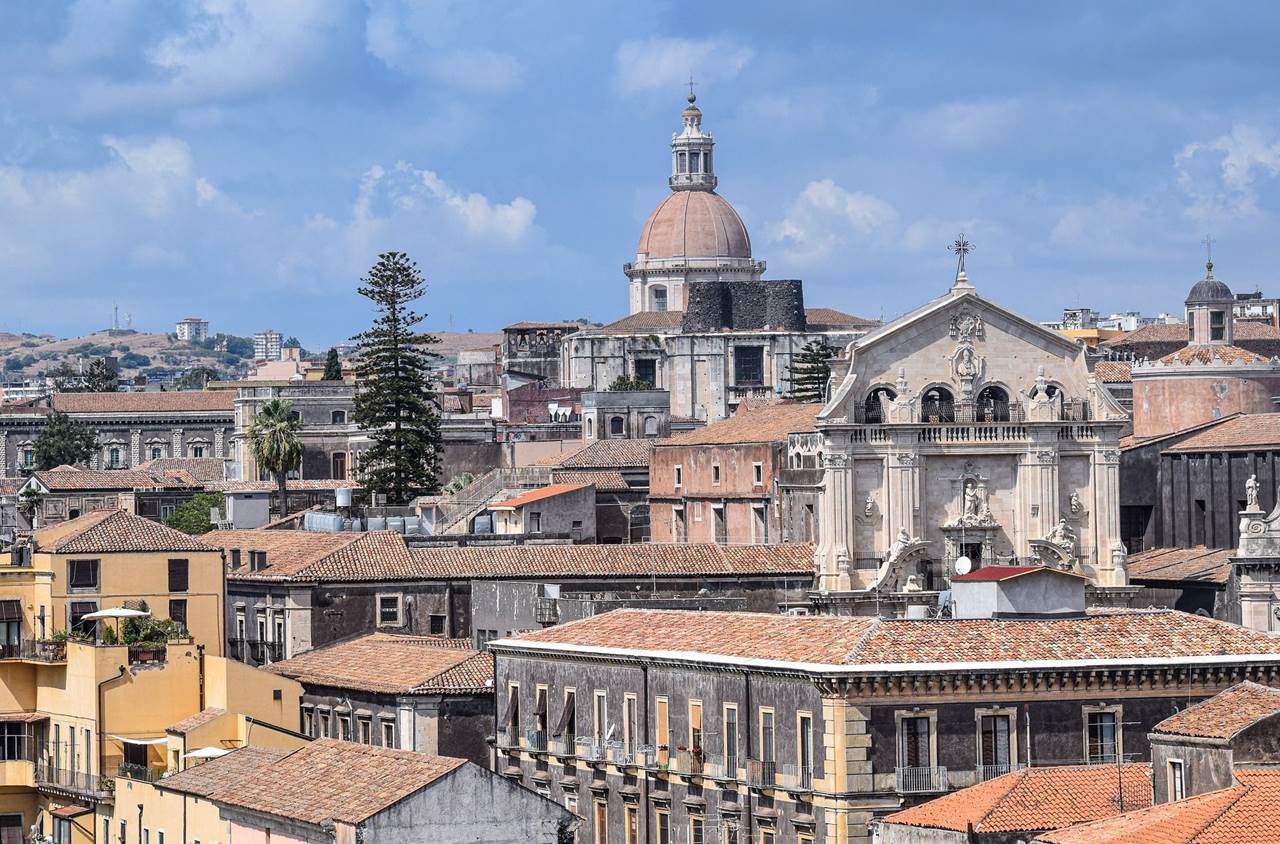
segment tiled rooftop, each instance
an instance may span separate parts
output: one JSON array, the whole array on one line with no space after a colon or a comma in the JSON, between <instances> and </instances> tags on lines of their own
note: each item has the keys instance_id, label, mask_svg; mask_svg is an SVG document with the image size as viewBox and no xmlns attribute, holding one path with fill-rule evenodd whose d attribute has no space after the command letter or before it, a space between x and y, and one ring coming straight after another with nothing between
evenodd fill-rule
<instances>
[{"instance_id":1,"label":"tiled rooftop","mask_svg":"<svg viewBox=\"0 0 1280 844\"><path fill-rule=\"evenodd\" d=\"M526 491L509 499L489 504L487 509L516 509L539 501L543 501L569 493L578 491L585 488L585 484L561 483L555 483L549 485Z\"/></svg>"},{"instance_id":2,"label":"tiled rooftop","mask_svg":"<svg viewBox=\"0 0 1280 844\"><path fill-rule=\"evenodd\" d=\"M1280 639L1211 619L1170 610L1094 611L1082 617L1059 619L880 620L875 618L818 616L800 617L757 613L624 609L515 637L511 646L568 646L584 650L661 652L730 663L743 659L812 664L816 668L907 666L915 664L1008 664L1034 662L1057 664L1107 660L1153 661L1161 659L1224 656L1280 656Z\"/></svg>"},{"instance_id":3,"label":"tiled rooftop","mask_svg":"<svg viewBox=\"0 0 1280 844\"><path fill-rule=\"evenodd\" d=\"M1096 363L1094 370L1095 375L1104 383L1131 383L1131 373L1132 363L1128 361L1115 361L1103 360Z\"/></svg>"},{"instance_id":4,"label":"tiled rooftop","mask_svg":"<svg viewBox=\"0 0 1280 844\"><path fill-rule=\"evenodd\" d=\"M1199 345L1185 347L1165 355L1159 359L1159 363L1172 364L1242 364L1265 363L1270 359L1256 352L1233 345Z\"/></svg>"},{"instance_id":5,"label":"tiled rooftop","mask_svg":"<svg viewBox=\"0 0 1280 844\"><path fill-rule=\"evenodd\" d=\"M166 732L182 735L192 731L213 721L226 714L226 709L215 707L209 707L166 728Z\"/></svg>"},{"instance_id":6,"label":"tiled rooftop","mask_svg":"<svg viewBox=\"0 0 1280 844\"><path fill-rule=\"evenodd\" d=\"M291 491L324 491L342 488L359 488L359 483L349 480L319 479L287 480L287 489ZM227 480L206 482L204 488L213 491L275 491L279 488L274 481L258 481Z\"/></svg>"},{"instance_id":7,"label":"tiled rooftop","mask_svg":"<svg viewBox=\"0 0 1280 844\"><path fill-rule=\"evenodd\" d=\"M316 826L330 819L356 825L465 764L465 760L371 746L332 739L319 739L284 755L250 748L258 758L236 759L245 749L238 750L162 780L163 788L201 794L212 801Z\"/></svg>"},{"instance_id":8,"label":"tiled rooftop","mask_svg":"<svg viewBox=\"0 0 1280 844\"><path fill-rule=\"evenodd\" d=\"M1191 548L1161 548L1149 549L1128 557L1126 567L1131 580L1140 581L1182 582L1189 581L1222 584L1227 582L1231 569L1230 558L1235 554L1235 549L1210 549L1203 546L1196 546Z\"/></svg>"},{"instance_id":9,"label":"tiled rooftop","mask_svg":"<svg viewBox=\"0 0 1280 844\"><path fill-rule=\"evenodd\" d=\"M1125 764L1118 766L1083 765L1021 769L887 816L886 823L965 832L970 828L979 835L1042 831L1115 816L1123 812L1151 806L1150 764Z\"/></svg>"},{"instance_id":10,"label":"tiled rooftop","mask_svg":"<svg viewBox=\"0 0 1280 844\"><path fill-rule=\"evenodd\" d=\"M878 321L861 317L843 312L836 309L825 307L805 308L806 321L810 329L827 326L832 327L869 329L880 325Z\"/></svg>"},{"instance_id":11,"label":"tiled rooftop","mask_svg":"<svg viewBox=\"0 0 1280 844\"><path fill-rule=\"evenodd\" d=\"M74 519L58 523L35 531L32 536L36 551L64 554L90 554L144 552L215 552L217 549L198 538L122 510L96 510Z\"/></svg>"},{"instance_id":12,"label":"tiled rooftop","mask_svg":"<svg viewBox=\"0 0 1280 844\"><path fill-rule=\"evenodd\" d=\"M228 579L279 580L317 580L343 572L360 580L401 577L409 573L410 557L402 536L390 531L331 533L296 530L261 530L215 531L203 535L202 540L229 551L235 548L241 552L241 567L228 569ZM266 567L259 571L250 571L249 551L266 552Z\"/></svg>"},{"instance_id":13,"label":"tiled rooftop","mask_svg":"<svg viewBox=\"0 0 1280 844\"><path fill-rule=\"evenodd\" d=\"M606 439L595 441L558 459L542 465L550 465L572 469L647 468L655 441L651 439Z\"/></svg>"},{"instance_id":14,"label":"tiled rooftop","mask_svg":"<svg viewBox=\"0 0 1280 844\"><path fill-rule=\"evenodd\" d=\"M1238 415L1190 437L1166 450L1171 453L1214 451L1236 451L1280 448L1280 413L1263 413Z\"/></svg>"},{"instance_id":15,"label":"tiled rooftop","mask_svg":"<svg viewBox=\"0 0 1280 844\"><path fill-rule=\"evenodd\" d=\"M816 431L815 418L822 409L821 404L772 403L754 405L731 416L698 429L678 434L658 443L659 447L711 445L726 445L748 443L786 442L790 433L807 433Z\"/></svg>"},{"instance_id":16,"label":"tiled rooftop","mask_svg":"<svg viewBox=\"0 0 1280 844\"><path fill-rule=\"evenodd\" d=\"M674 333L681 330L683 311L641 311L608 324L599 329L595 329L593 333L608 334Z\"/></svg>"},{"instance_id":17,"label":"tiled rooftop","mask_svg":"<svg viewBox=\"0 0 1280 844\"><path fill-rule=\"evenodd\" d=\"M1216 739L1228 739L1263 719L1280 713L1280 689L1245 681L1173 715L1152 727L1153 733Z\"/></svg>"},{"instance_id":18,"label":"tiled rooftop","mask_svg":"<svg viewBox=\"0 0 1280 844\"><path fill-rule=\"evenodd\" d=\"M225 468L226 462L222 458L210 457L194 458L162 458L149 461L141 464L136 468L141 471L158 472L185 472L199 481L221 481L225 479Z\"/></svg>"},{"instance_id":19,"label":"tiled rooftop","mask_svg":"<svg viewBox=\"0 0 1280 844\"><path fill-rule=\"evenodd\" d=\"M197 489L202 485L196 478L184 471L173 471L155 472L138 469L104 470L90 470L73 467L58 467L51 470L34 472L33 477L50 490L55 492L85 490L105 491L110 490L131 490L143 488Z\"/></svg>"},{"instance_id":20,"label":"tiled rooftop","mask_svg":"<svg viewBox=\"0 0 1280 844\"><path fill-rule=\"evenodd\" d=\"M491 654L454 646L455 640L443 640L422 636L373 633L309 651L291 659L271 664L267 669L305 684L385 694L406 694L481 693L493 687L493 659Z\"/></svg>"},{"instance_id":21,"label":"tiled rooftop","mask_svg":"<svg viewBox=\"0 0 1280 844\"><path fill-rule=\"evenodd\" d=\"M625 491L630 488L620 472L616 470L584 470L580 471L566 470L558 470L553 473L553 480L557 483L589 485L593 486L599 491L612 492Z\"/></svg>"},{"instance_id":22,"label":"tiled rooftop","mask_svg":"<svg viewBox=\"0 0 1280 844\"><path fill-rule=\"evenodd\" d=\"M1280 817L1280 768L1234 771L1239 785L1195 796L1179 801L1160 804L1107 819L1042 834L1034 840L1048 844L1274 844L1277 840L1275 819Z\"/></svg>"},{"instance_id":23,"label":"tiled rooftop","mask_svg":"<svg viewBox=\"0 0 1280 844\"><path fill-rule=\"evenodd\" d=\"M222 414L231 414L234 409L235 392L230 390L218 391L160 391L89 393L55 393L51 399L54 410L76 414L81 413L152 413L175 412L216 412Z\"/></svg>"}]
</instances>

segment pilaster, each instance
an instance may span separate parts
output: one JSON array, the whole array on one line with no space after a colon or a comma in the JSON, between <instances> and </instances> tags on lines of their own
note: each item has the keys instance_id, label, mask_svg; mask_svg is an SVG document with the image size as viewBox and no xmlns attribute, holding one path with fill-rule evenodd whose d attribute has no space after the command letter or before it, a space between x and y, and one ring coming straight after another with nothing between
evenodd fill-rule
<instances>
[{"instance_id":1,"label":"pilaster","mask_svg":"<svg viewBox=\"0 0 1280 844\"><path fill-rule=\"evenodd\" d=\"M141 429L133 429L130 434L130 466L137 466L142 462L142 456Z\"/></svg>"},{"instance_id":2,"label":"pilaster","mask_svg":"<svg viewBox=\"0 0 1280 844\"><path fill-rule=\"evenodd\" d=\"M822 523L825 527L821 533L817 564L818 572L817 588L821 591L842 591L850 589L850 576L852 512L851 507L852 472L848 456L840 453L825 453L823 457L824 470L823 483L823 494L820 499Z\"/></svg>"},{"instance_id":3,"label":"pilaster","mask_svg":"<svg viewBox=\"0 0 1280 844\"><path fill-rule=\"evenodd\" d=\"M171 457L178 458L183 456L182 446L183 440L183 428L175 428L172 432L172 446Z\"/></svg>"}]
</instances>

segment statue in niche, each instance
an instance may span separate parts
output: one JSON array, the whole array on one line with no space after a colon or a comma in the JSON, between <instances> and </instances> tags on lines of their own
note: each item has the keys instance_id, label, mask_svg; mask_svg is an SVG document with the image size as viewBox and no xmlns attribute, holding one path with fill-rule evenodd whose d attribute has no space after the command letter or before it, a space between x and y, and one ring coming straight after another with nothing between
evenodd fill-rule
<instances>
[{"instance_id":1,"label":"statue in niche","mask_svg":"<svg viewBox=\"0 0 1280 844\"><path fill-rule=\"evenodd\" d=\"M1075 556L1076 538L1074 533L1068 524L1066 518L1061 518L1057 525L1052 529L1046 539L1050 542L1067 551L1069 555Z\"/></svg>"},{"instance_id":2,"label":"statue in niche","mask_svg":"<svg viewBox=\"0 0 1280 844\"><path fill-rule=\"evenodd\" d=\"M962 513L963 517L971 517L975 518L979 516L981 504L977 483L972 480L967 480L964 485Z\"/></svg>"},{"instance_id":3,"label":"statue in niche","mask_svg":"<svg viewBox=\"0 0 1280 844\"><path fill-rule=\"evenodd\" d=\"M976 377L978 373L978 367L976 361L976 356L972 347L966 345L961 347L958 351L956 359L956 372L962 378L970 379Z\"/></svg>"},{"instance_id":4,"label":"statue in niche","mask_svg":"<svg viewBox=\"0 0 1280 844\"><path fill-rule=\"evenodd\" d=\"M1259 484L1255 473L1247 479L1245 484L1246 498L1246 509L1251 510L1259 510Z\"/></svg>"},{"instance_id":5,"label":"statue in niche","mask_svg":"<svg viewBox=\"0 0 1280 844\"><path fill-rule=\"evenodd\" d=\"M874 503L874 497L869 493L864 503L864 517L870 517L873 515Z\"/></svg>"},{"instance_id":6,"label":"statue in niche","mask_svg":"<svg viewBox=\"0 0 1280 844\"><path fill-rule=\"evenodd\" d=\"M1083 504L1078 492L1072 492L1070 494L1068 504L1070 512L1073 516L1079 516L1083 511Z\"/></svg>"}]
</instances>

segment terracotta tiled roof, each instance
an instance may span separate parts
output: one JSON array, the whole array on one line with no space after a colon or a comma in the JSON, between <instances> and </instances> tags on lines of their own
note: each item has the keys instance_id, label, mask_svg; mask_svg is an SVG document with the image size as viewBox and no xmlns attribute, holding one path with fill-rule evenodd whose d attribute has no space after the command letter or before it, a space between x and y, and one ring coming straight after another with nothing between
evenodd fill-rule
<instances>
[{"instance_id":1,"label":"terracotta tiled roof","mask_svg":"<svg viewBox=\"0 0 1280 844\"><path fill-rule=\"evenodd\" d=\"M1094 370L1095 375L1104 383L1130 383L1132 363L1128 361L1117 361L1103 360L1096 363Z\"/></svg>"},{"instance_id":2,"label":"terracotta tiled roof","mask_svg":"<svg viewBox=\"0 0 1280 844\"><path fill-rule=\"evenodd\" d=\"M1280 713L1280 690L1247 681L1232 687L1211 698L1198 703L1156 724L1151 732L1182 736L1222 739L1228 739L1261 720Z\"/></svg>"},{"instance_id":3,"label":"terracotta tiled roof","mask_svg":"<svg viewBox=\"0 0 1280 844\"><path fill-rule=\"evenodd\" d=\"M210 457L200 458L162 458L149 461L141 464L136 468L141 471L158 472L167 472L184 471L200 482L225 480L225 462L222 458Z\"/></svg>"},{"instance_id":4,"label":"terracotta tiled roof","mask_svg":"<svg viewBox=\"0 0 1280 844\"><path fill-rule=\"evenodd\" d=\"M213 721L226 714L226 710L222 708L210 707L174 724L167 728L166 732L182 735L190 732Z\"/></svg>"},{"instance_id":5,"label":"terracotta tiled roof","mask_svg":"<svg viewBox=\"0 0 1280 844\"><path fill-rule=\"evenodd\" d=\"M156 783L158 788L203 797L207 797L254 776L288 754L288 750L251 745L247 745L198 765L191 766L183 771L167 776Z\"/></svg>"},{"instance_id":6,"label":"terracotta tiled roof","mask_svg":"<svg viewBox=\"0 0 1280 844\"><path fill-rule=\"evenodd\" d=\"M26 482L27 478L0 478L0 496L15 496Z\"/></svg>"},{"instance_id":7,"label":"terracotta tiled roof","mask_svg":"<svg viewBox=\"0 0 1280 844\"><path fill-rule=\"evenodd\" d=\"M512 498L487 505L488 509L514 509L569 493L578 491L585 488L585 484L559 483L554 483L549 485L526 491Z\"/></svg>"},{"instance_id":8,"label":"terracotta tiled roof","mask_svg":"<svg viewBox=\"0 0 1280 844\"><path fill-rule=\"evenodd\" d=\"M1162 323L1146 326L1102 341L1099 345L1109 347L1130 345L1134 343L1167 342L1179 341L1185 344L1189 338L1188 327L1184 324L1166 324Z\"/></svg>"},{"instance_id":9,"label":"terracotta tiled roof","mask_svg":"<svg viewBox=\"0 0 1280 844\"><path fill-rule=\"evenodd\" d=\"M1168 452L1226 451L1280 448L1280 413L1264 413L1239 415L1192 436L1169 448Z\"/></svg>"},{"instance_id":10,"label":"terracotta tiled roof","mask_svg":"<svg viewBox=\"0 0 1280 844\"><path fill-rule=\"evenodd\" d=\"M1147 437L1136 437L1131 435L1120 438L1119 444L1122 450L1147 446L1157 443L1179 438L1200 430L1206 430L1222 424L1228 420L1236 418L1242 414L1234 413L1223 417L1202 422L1166 433Z\"/></svg>"},{"instance_id":11,"label":"terracotta tiled roof","mask_svg":"<svg viewBox=\"0 0 1280 844\"><path fill-rule=\"evenodd\" d=\"M576 330L583 327L582 324L574 322L560 322L552 321L548 322L536 321L521 321L504 327L503 330L566 329Z\"/></svg>"},{"instance_id":12,"label":"terracotta tiled roof","mask_svg":"<svg viewBox=\"0 0 1280 844\"><path fill-rule=\"evenodd\" d=\"M272 664L266 669L306 684L385 694L473 694L493 690L493 659L491 654L455 647L430 637L374 633L309 651L290 659Z\"/></svg>"},{"instance_id":13,"label":"terracotta tiled roof","mask_svg":"<svg viewBox=\"0 0 1280 844\"><path fill-rule=\"evenodd\" d=\"M287 489L291 491L320 491L335 490L341 488L359 488L359 484L350 480L318 479L287 480ZM205 488L212 491L274 491L279 488L274 481L254 481L228 480L226 481L212 481L204 484Z\"/></svg>"},{"instance_id":14,"label":"terracotta tiled roof","mask_svg":"<svg viewBox=\"0 0 1280 844\"><path fill-rule=\"evenodd\" d=\"M358 824L467 763L462 759L397 750L332 739L320 739L273 759L249 760L249 765L235 759L245 748L161 780L165 788L203 794L208 800L315 826L330 820ZM234 776L228 775L226 768L237 769Z\"/></svg>"},{"instance_id":15,"label":"terracotta tiled roof","mask_svg":"<svg viewBox=\"0 0 1280 844\"><path fill-rule=\"evenodd\" d=\"M553 465L571 469L616 468L647 468L655 441L651 439L606 439L592 442L583 448L567 455Z\"/></svg>"},{"instance_id":16,"label":"terracotta tiled roof","mask_svg":"<svg viewBox=\"0 0 1280 844\"><path fill-rule=\"evenodd\" d=\"M55 393L51 398L53 409L69 413L127 413L208 412L231 414L234 409L235 391L166 391L87 393Z\"/></svg>"},{"instance_id":17,"label":"terracotta tiled roof","mask_svg":"<svg viewBox=\"0 0 1280 844\"><path fill-rule=\"evenodd\" d=\"M331 533L294 530L243 530L239 531L212 531L201 537L207 542L229 551L235 549L240 551L241 567L228 569L227 577L231 580L292 580L349 579L362 580L407 577L411 571L408 550L401 535L390 531ZM266 567L258 571L250 571L249 551L266 552Z\"/></svg>"},{"instance_id":18,"label":"terracotta tiled roof","mask_svg":"<svg viewBox=\"0 0 1280 844\"><path fill-rule=\"evenodd\" d=\"M35 531L32 536L37 551L64 554L87 554L171 551L178 552L213 552L218 550L198 538L122 510L99 510Z\"/></svg>"},{"instance_id":19,"label":"terracotta tiled roof","mask_svg":"<svg viewBox=\"0 0 1280 844\"><path fill-rule=\"evenodd\" d=\"M33 476L51 491L94 490L130 490L154 487L173 489L199 488L201 483L185 471L150 472L138 469L108 470L89 470L60 467L53 470L34 472Z\"/></svg>"},{"instance_id":20,"label":"terracotta tiled roof","mask_svg":"<svg viewBox=\"0 0 1280 844\"><path fill-rule=\"evenodd\" d=\"M581 451L586 447L586 443L569 443L569 447L557 453L551 454L534 461L531 465L536 466L558 466L571 455Z\"/></svg>"},{"instance_id":21,"label":"terracotta tiled roof","mask_svg":"<svg viewBox=\"0 0 1280 844\"><path fill-rule=\"evenodd\" d=\"M675 333L681 329L683 313L679 311L642 311L608 324L597 330L596 333L611 334Z\"/></svg>"},{"instance_id":22,"label":"terracotta tiled roof","mask_svg":"<svg viewBox=\"0 0 1280 844\"><path fill-rule=\"evenodd\" d=\"M710 445L728 445L746 443L786 442L788 435L792 433L806 433L816 431L815 423L816 415L823 409L821 404L775 403L752 406L734 415L695 430L685 432L659 442L659 447Z\"/></svg>"},{"instance_id":23,"label":"terracotta tiled roof","mask_svg":"<svg viewBox=\"0 0 1280 844\"><path fill-rule=\"evenodd\" d=\"M1239 785L1131 812L1108 819L1041 834L1035 841L1050 844L1272 844L1278 840L1274 820L1280 816L1280 768L1234 771Z\"/></svg>"},{"instance_id":24,"label":"terracotta tiled roof","mask_svg":"<svg viewBox=\"0 0 1280 844\"><path fill-rule=\"evenodd\" d=\"M1073 824L1113 817L1125 811L1151 806L1150 764L1124 764L1120 766L1089 765L1033 768L1015 771L890 815L884 819L885 823L967 832L971 823L973 832L984 835L1052 830Z\"/></svg>"},{"instance_id":25,"label":"terracotta tiled roof","mask_svg":"<svg viewBox=\"0 0 1280 844\"><path fill-rule=\"evenodd\" d=\"M870 328L880 325L878 321L852 315L832 308L819 307L805 309L806 322L810 328L824 326L858 328Z\"/></svg>"},{"instance_id":26,"label":"terracotta tiled roof","mask_svg":"<svg viewBox=\"0 0 1280 844\"><path fill-rule=\"evenodd\" d=\"M516 643L563 645L611 650L641 650L696 655L715 661L732 661L745 658L831 666L876 666L973 663L1024 664L1029 661L1058 664L1098 660L1141 660L1228 655L1280 655L1280 639L1215 620L1170 610L1092 612L1085 616L1062 619L883 620L864 618L774 616L768 614L624 609L516 637Z\"/></svg>"},{"instance_id":27,"label":"terracotta tiled roof","mask_svg":"<svg viewBox=\"0 0 1280 844\"><path fill-rule=\"evenodd\" d=\"M1248 364L1268 362L1269 358L1258 353L1233 345L1199 345L1188 346L1160 357L1159 363L1172 364Z\"/></svg>"},{"instance_id":28,"label":"terracotta tiled roof","mask_svg":"<svg viewBox=\"0 0 1280 844\"><path fill-rule=\"evenodd\" d=\"M807 578L813 572L813 546L804 544L725 546L714 544L667 544L557 545L515 545L491 547L461 547L415 548L409 550L419 577L444 579L467 578L648 576L667 577L675 576L794 575Z\"/></svg>"},{"instance_id":29,"label":"terracotta tiled roof","mask_svg":"<svg viewBox=\"0 0 1280 844\"><path fill-rule=\"evenodd\" d=\"M1193 581L1222 584L1227 582L1231 568L1230 560L1236 549L1210 549L1203 546L1197 546L1192 548L1159 548L1151 549L1129 556L1126 566L1130 579L1137 581Z\"/></svg>"},{"instance_id":30,"label":"terracotta tiled roof","mask_svg":"<svg viewBox=\"0 0 1280 844\"><path fill-rule=\"evenodd\" d=\"M620 472L615 470L585 471L561 471L553 472L553 480L558 483L592 485L599 491L625 491L630 488Z\"/></svg>"}]
</instances>

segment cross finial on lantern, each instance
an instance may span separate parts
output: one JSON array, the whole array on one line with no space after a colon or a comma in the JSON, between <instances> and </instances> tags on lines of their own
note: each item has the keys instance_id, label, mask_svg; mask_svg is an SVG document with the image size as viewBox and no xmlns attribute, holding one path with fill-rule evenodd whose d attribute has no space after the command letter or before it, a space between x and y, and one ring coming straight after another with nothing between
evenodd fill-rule
<instances>
[{"instance_id":1,"label":"cross finial on lantern","mask_svg":"<svg viewBox=\"0 0 1280 844\"><path fill-rule=\"evenodd\" d=\"M1206 278L1212 278L1213 263L1212 258L1212 246L1216 239L1207 233L1201 242L1206 248L1206 254L1207 258L1206 265Z\"/></svg>"},{"instance_id":2,"label":"cross finial on lantern","mask_svg":"<svg viewBox=\"0 0 1280 844\"><path fill-rule=\"evenodd\" d=\"M974 245L968 240L962 231L955 241L946 248L956 254L958 259L957 270L957 278L965 274L965 256L974 250Z\"/></svg>"}]
</instances>

